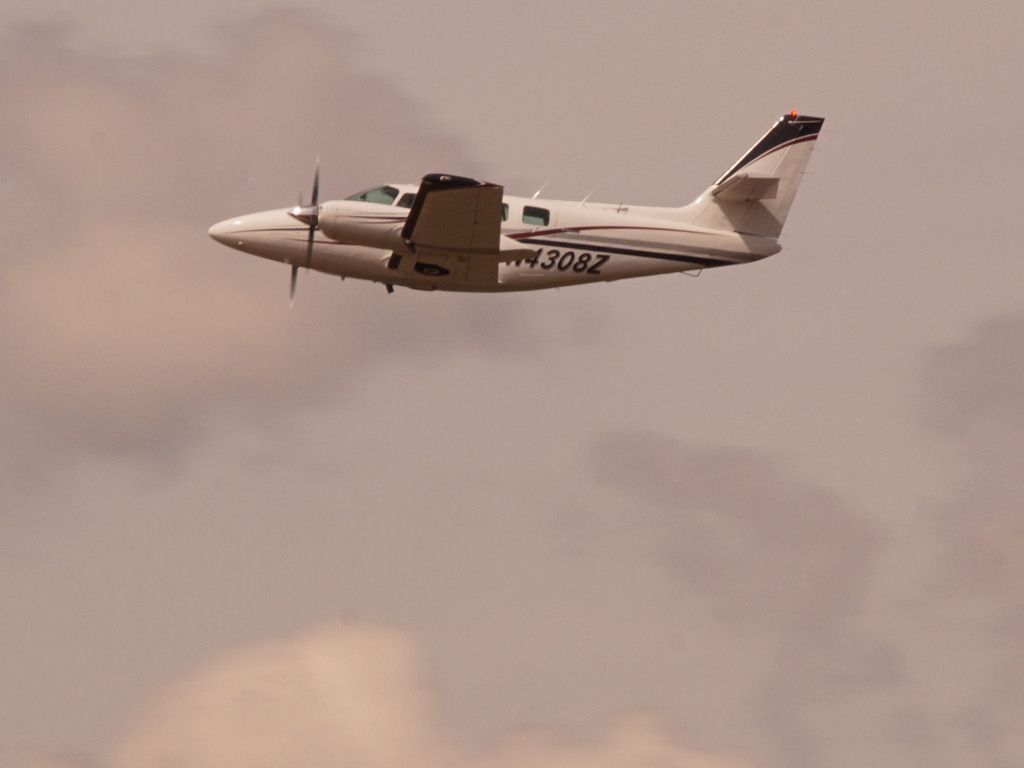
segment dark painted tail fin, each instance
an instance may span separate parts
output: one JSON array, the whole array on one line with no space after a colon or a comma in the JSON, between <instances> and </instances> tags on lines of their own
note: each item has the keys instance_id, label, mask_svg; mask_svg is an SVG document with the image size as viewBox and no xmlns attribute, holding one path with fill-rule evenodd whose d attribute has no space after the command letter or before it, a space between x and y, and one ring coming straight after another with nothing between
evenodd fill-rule
<instances>
[{"instance_id":1,"label":"dark painted tail fin","mask_svg":"<svg viewBox=\"0 0 1024 768\"><path fill-rule=\"evenodd\" d=\"M698 226L774 238L779 236L807 164L812 149L824 122L824 118L807 116L794 112L784 116L710 187L695 201L679 211L681 219Z\"/></svg>"}]
</instances>

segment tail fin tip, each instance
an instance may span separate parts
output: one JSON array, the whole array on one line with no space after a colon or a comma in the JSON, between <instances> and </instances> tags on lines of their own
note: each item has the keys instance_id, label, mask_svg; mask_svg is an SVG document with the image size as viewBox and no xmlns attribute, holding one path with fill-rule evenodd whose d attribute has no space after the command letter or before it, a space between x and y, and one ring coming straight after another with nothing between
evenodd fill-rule
<instances>
[{"instance_id":1,"label":"tail fin tip","mask_svg":"<svg viewBox=\"0 0 1024 768\"><path fill-rule=\"evenodd\" d=\"M788 114L780 117L770 130L715 182L716 187L744 168L783 148L802 142L816 140L826 118L803 115L794 110Z\"/></svg>"}]
</instances>

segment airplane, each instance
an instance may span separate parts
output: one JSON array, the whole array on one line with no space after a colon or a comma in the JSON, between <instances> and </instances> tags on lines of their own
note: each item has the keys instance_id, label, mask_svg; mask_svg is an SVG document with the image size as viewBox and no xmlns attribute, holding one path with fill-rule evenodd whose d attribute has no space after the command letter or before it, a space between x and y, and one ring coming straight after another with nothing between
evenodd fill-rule
<instances>
[{"instance_id":1,"label":"airplane","mask_svg":"<svg viewBox=\"0 0 1024 768\"><path fill-rule=\"evenodd\" d=\"M319 160L315 172L310 203L235 217L212 225L208 234L215 240L240 251L291 265L290 297L294 298L299 268L382 283L391 294L396 286L422 290L497 292L546 289L677 272L699 274L700 270L761 260L782 250L777 242L824 120L794 111L779 118L761 138L692 203L677 208L595 203L507 196L499 185L450 174L431 173L416 184L385 184L341 200L319 201Z\"/></svg>"}]
</instances>

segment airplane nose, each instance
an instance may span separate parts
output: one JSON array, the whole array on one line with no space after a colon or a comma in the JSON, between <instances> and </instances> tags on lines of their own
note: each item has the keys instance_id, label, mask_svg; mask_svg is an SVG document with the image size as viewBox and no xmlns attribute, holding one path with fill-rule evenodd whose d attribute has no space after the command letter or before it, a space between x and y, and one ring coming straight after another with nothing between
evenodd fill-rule
<instances>
[{"instance_id":1,"label":"airplane nose","mask_svg":"<svg viewBox=\"0 0 1024 768\"><path fill-rule=\"evenodd\" d=\"M209 228L208 233L211 238L223 244L230 245L233 241L233 232L237 227L238 221L230 219L215 224Z\"/></svg>"}]
</instances>

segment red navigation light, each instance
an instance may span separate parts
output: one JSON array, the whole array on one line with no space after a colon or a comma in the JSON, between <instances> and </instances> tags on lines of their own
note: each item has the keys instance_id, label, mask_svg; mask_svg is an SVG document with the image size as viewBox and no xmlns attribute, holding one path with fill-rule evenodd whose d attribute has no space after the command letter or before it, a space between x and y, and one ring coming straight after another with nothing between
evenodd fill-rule
<instances>
[{"instance_id":1,"label":"red navigation light","mask_svg":"<svg viewBox=\"0 0 1024 768\"><path fill-rule=\"evenodd\" d=\"M795 110L795 109L790 112L790 116L794 118L795 118L799 115L798 110Z\"/></svg>"}]
</instances>

